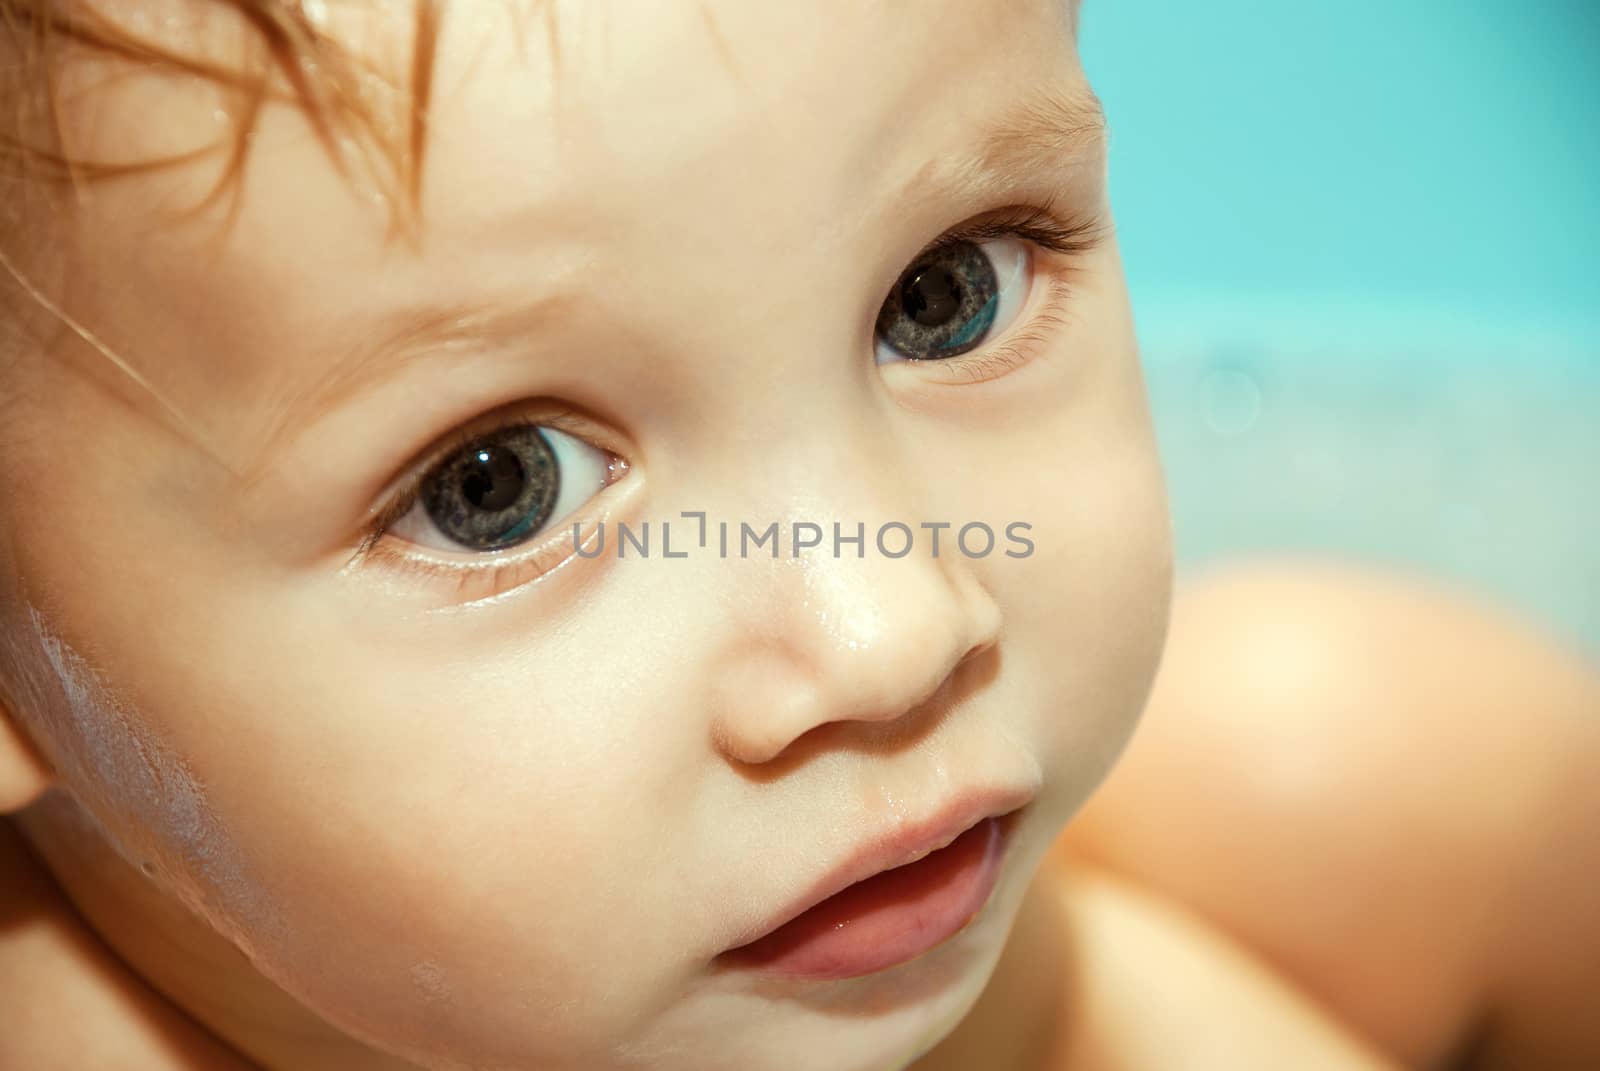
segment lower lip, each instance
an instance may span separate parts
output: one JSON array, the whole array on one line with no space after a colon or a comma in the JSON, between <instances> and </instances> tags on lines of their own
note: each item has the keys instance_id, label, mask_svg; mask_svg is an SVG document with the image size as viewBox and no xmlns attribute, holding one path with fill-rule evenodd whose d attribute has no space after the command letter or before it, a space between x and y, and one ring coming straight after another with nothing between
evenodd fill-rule
<instances>
[{"instance_id":1,"label":"lower lip","mask_svg":"<svg viewBox=\"0 0 1600 1071\"><path fill-rule=\"evenodd\" d=\"M727 963L771 974L817 981L859 977L917 958L963 930L988 902L998 879L1008 824L1001 818L988 818L971 827L953 842L915 862L880 873L846 888L760 939L722 954Z\"/></svg>"}]
</instances>

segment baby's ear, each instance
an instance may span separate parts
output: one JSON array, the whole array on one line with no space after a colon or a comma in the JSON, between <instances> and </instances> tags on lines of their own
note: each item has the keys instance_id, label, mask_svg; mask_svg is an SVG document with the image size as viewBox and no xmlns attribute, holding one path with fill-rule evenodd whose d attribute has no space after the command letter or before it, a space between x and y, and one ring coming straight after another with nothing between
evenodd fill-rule
<instances>
[{"instance_id":1,"label":"baby's ear","mask_svg":"<svg viewBox=\"0 0 1600 1071\"><path fill-rule=\"evenodd\" d=\"M53 784L55 779L53 771L39 756L20 729L13 711L7 706L5 698L0 695L0 816L20 811L29 805Z\"/></svg>"}]
</instances>

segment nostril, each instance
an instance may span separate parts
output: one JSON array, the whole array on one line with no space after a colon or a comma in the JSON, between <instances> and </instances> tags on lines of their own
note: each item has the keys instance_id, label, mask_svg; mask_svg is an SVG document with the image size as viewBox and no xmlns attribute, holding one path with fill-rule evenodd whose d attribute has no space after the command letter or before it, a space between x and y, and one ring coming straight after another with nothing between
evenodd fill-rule
<instances>
[{"instance_id":1,"label":"nostril","mask_svg":"<svg viewBox=\"0 0 1600 1071\"><path fill-rule=\"evenodd\" d=\"M955 689L958 677L963 675L968 660L964 658L961 662L952 667L932 688L910 705L912 709L933 704L944 701Z\"/></svg>"}]
</instances>

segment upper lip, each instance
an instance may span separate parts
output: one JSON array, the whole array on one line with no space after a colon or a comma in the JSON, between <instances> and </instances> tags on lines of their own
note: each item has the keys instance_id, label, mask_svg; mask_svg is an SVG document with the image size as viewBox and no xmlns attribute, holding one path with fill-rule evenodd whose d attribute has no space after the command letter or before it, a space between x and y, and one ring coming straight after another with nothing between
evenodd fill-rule
<instances>
[{"instance_id":1,"label":"upper lip","mask_svg":"<svg viewBox=\"0 0 1600 1071\"><path fill-rule=\"evenodd\" d=\"M1033 799L1033 789L994 788L965 792L932 815L879 834L862 843L800 897L743 936L732 948L742 947L783 926L816 905L860 881L915 861L944 847L980 821L1020 809Z\"/></svg>"}]
</instances>

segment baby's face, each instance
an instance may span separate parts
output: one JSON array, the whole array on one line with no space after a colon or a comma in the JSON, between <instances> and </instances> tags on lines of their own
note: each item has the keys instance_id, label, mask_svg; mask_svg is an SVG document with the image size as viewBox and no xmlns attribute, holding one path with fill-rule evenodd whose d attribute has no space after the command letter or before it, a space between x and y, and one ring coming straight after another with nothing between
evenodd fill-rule
<instances>
[{"instance_id":1,"label":"baby's face","mask_svg":"<svg viewBox=\"0 0 1600 1071\"><path fill-rule=\"evenodd\" d=\"M1162 487L1105 193L1104 147L1063 1L795 4L557 4L556 57L539 15L474 2L444 16L428 130L420 253L387 240L388 208L336 171L297 110L269 106L251 148L234 220L174 221L216 175L201 166L93 186L61 239L61 304L148 383L148 392L74 335L9 367L0 478L5 630L32 731L67 789L135 866L245 949L261 971L340 1029L432 1066L874 1069L922 1050L976 1001L1043 853L1127 741L1153 674L1166 620L1170 559ZM970 927L917 960L849 981L784 981L717 958L868 841L972 792L1028 794L992 900ZM80 100L73 133L100 156L137 157L191 147L219 134L213 92L191 82L142 78L109 83ZM999 220L1033 229L985 234L919 260L926 246L965 223ZM618 527L649 523L650 553L617 556ZM1086 221L1103 228L1086 252L1048 249L1037 236L1081 237ZM572 523L588 537L605 520L602 553L574 554ZM791 534L810 522L824 537L795 556Z\"/></svg>"}]
</instances>

